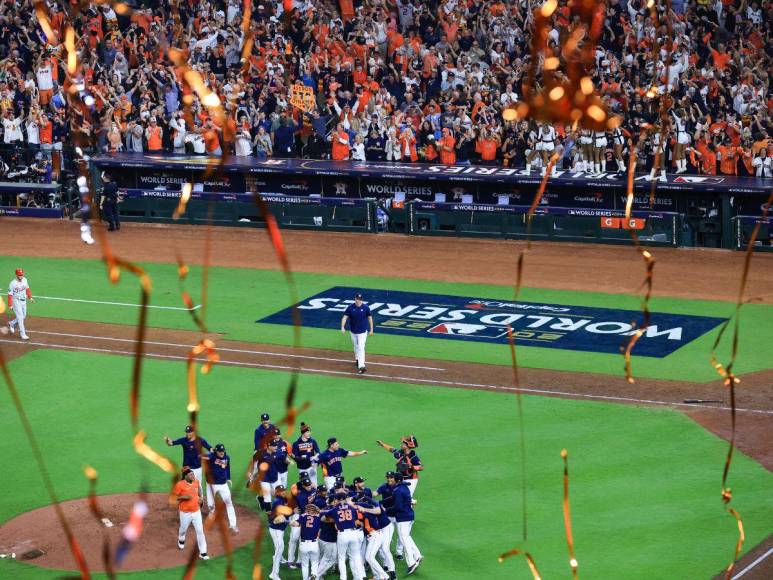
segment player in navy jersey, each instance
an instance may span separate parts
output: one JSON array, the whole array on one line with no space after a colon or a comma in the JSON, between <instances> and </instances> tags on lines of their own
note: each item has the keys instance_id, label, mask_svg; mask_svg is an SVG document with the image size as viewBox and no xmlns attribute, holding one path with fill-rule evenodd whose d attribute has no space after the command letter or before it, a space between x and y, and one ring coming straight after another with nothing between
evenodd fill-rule
<instances>
[{"instance_id":1,"label":"player in navy jersey","mask_svg":"<svg viewBox=\"0 0 773 580\"><path fill-rule=\"evenodd\" d=\"M365 497L372 499L373 493L371 489L365 486L365 479L361 477L357 476L352 480L352 484L347 487L348 495L356 500Z\"/></svg>"},{"instance_id":2,"label":"player in navy jersey","mask_svg":"<svg viewBox=\"0 0 773 580\"><path fill-rule=\"evenodd\" d=\"M302 511L297 521L291 523L292 529L298 529L300 536L300 565L303 580L316 579L318 575L319 559L319 539L321 523L320 509L312 503L308 503Z\"/></svg>"},{"instance_id":3,"label":"player in navy jersey","mask_svg":"<svg viewBox=\"0 0 773 580\"><path fill-rule=\"evenodd\" d=\"M319 578L323 577L328 570L337 564L337 531L333 517L322 517L321 521L319 541L320 555L319 559L318 574ZM329 503L325 496L327 496L327 491L325 487L320 487L314 502L321 510L325 510L337 504L337 500L331 499Z\"/></svg>"},{"instance_id":4,"label":"player in navy jersey","mask_svg":"<svg viewBox=\"0 0 773 580\"><path fill-rule=\"evenodd\" d=\"M270 421L270 417L268 413L263 413L260 418L261 420L254 433L254 450L257 451L264 449L269 440L273 439L273 432L277 429Z\"/></svg>"},{"instance_id":5,"label":"player in navy jersey","mask_svg":"<svg viewBox=\"0 0 773 580\"><path fill-rule=\"evenodd\" d=\"M182 445L183 451L183 470L186 466L191 469L195 475L200 487L200 497L203 497L204 493L202 483L202 470L201 459L204 455L204 449L211 451L213 447L202 437L198 437L192 425L188 425L185 429L185 436L172 441L168 436L163 437L168 446Z\"/></svg>"},{"instance_id":6,"label":"player in navy jersey","mask_svg":"<svg viewBox=\"0 0 773 580\"><path fill-rule=\"evenodd\" d=\"M390 485L394 484L392 492L393 502L393 510L398 537L403 546L404 550L405 561L408 566L408 574L413 574L423 560L423 556L411 536L412 529L415 517L411 501L410 492L408 486L402 481L402 477L398 472L391 478Z\"/></svg>"},{"instance_id":7,"label":"player in navy jersey","mask_svg":"<svg viewBox=\"0 0 773 580\"><path fill-rule=\"evenodd\" d=\"M288 479L288 466L291 461L290 454L290 444L282 438L279 429L275 428L274 435L274 442L276 443L277 449L274 460L277 470L279 483L285 487L287 487Z\"/></svg>"},{"instance_id":8,"label":"player in navy jersey","mask_svg":"<svg viewBox=\"0 0 773 580\"><path fill-rule=\"evenodd\" d=\"M385 529L384 534L387 538L385 542L387 546L391 546L392 541L396 530L396 523L394 515L394 501L393 492L396 485L395 476L395 472L389 470L385 475L386 481L376 490L376 496L381 498L381 504L387 515L390 525ZM403 547L398 538L395 553L395 558L399 560L403 560Z\"/></svg>"},{"instance_id":9,"label":"player in navy jersey","mask_svg":"<svg viewBox=\"0 0 773 580\"><path fill-rule=\"evenodd\" d=\"M268 578L271 580L280 580L279 575L279 570L281 563L284 550L284 534L288 524L288 516L293 510L287 505L287 500L284 496L285 488L278 484L275 489L276 496L270 506L269 521L269 529L270 535L274 544L274 550L272 567L272 571Z\"/></svg>"},{"instance_id":10,"label":"player in navy jersey","mask_svg":"<svg viewBox=\"0 0 773 580\"><path fill-rule=\"evenodd\" d=\"M347 320L349 322L349 326L355 357L355 363L360 374L366 372L365 357L365 346L368 333L371 337L374 331L373 318L369 306L363 302L362 293L356 293L354 297L354 303L349 305L342 316L341 323L341 332L345 333Z\"/></svg>"},{"instance_id":11,"label":"player in navy jersey","mask_svg":"<svg viewBox=\"0 0 773 580\"><path fill-rule=\"evenodd\" d=\"M314 457L320 453L320 449L316 440L312 438L311 427L307 424L301 421L300 428L301 436L292 444L291 454L297 466L300 479L306 474L316 488L317 483L317 472L316 465L313 461Z\"/></svg>"},{"instance_id":12,"label":"player in navy jersey","mask_svg":"<svg viewBox=\"0 0 773 580\"><path fill-rule=\"evenodd\" d=\"M346 493L340 493L336 494L337 505L323 512L322 515L333 519L338 533L337 538L337 552L339 572L341 580L347 580L346 564L348 559L353 578L360 580L364 579L365 575L364 567L361 556L360 547L362 540L362 533L358 524L361 517L353 505L347 502Z\"/></svg>"},{"instance_id":13,"label":"player in navy jersey","mask_svg":"<svg viewBox=\"0 0 773 580\"><path fill-rule=\"evenodd\" d=\"M395 577L394 562L389 551L389 544L384 545L387 537L385 532L390 523L385 511L377 501L367 497L361 497L360 501L354 503L355 507L364 517L364 528L367 535L367 546L364 557L366 563L370 566L374 580L388 580ZM376 555L380 551L385 560L386 570L376 561Z\"/></svg>"},{"instance_id":14,"label":"player in navy jersey","mask_svg":"<svg viewBox=\"0 0 773 580\"><path fill-rule=\"evenodd\" d=\"M400 450L379 440L376 442L383 448L393 455L397 463L397 471L401 473L403 477L403 481L408 485L412 498L418 483L418 472L424 469L422 464L415 450L418 446L417 439L412 435L402 437Z\"/></svg>"},{"instance_id":15,"label":"player in navy jersey","mask_svg":"<svg viewBox=\"0 0 773 580\"><path fill-rule=\"evenodd\" d=\"M296 556L300 539L300 528L292 523L298 520L298 515L304 513L305 507L310 504L314 504L317 489L312 484L311 480L306 476L302 476L301 480L292 486L290 491L297 507L291 521L291 529L288 547L288 567L292 569L300 566L300 562L296 560Z\"/></svg>"},{"instance_id":16,"label":"player in navy jersey","mask_svg":"<svg viewBox=\"0 0 773 580\"><path fill-rule=\"evenodd\" d=\"M340 447L340 444L335 437L330 437L327 442L327 449L318 455L316 462L323 467L325 477L324 478L325 485L328 491L332 490L335 483L336 477L341 476L343 472L341 460L348 456L355 457L367 454L367 450L357 451L348 451Z\"/></svg>"},{"instance_id":17,"label":"player in navy jersey","mask_svg":"<svg viewBox=\"0 0 773 580\"><path fill-rule=\"evenodd\" d=\"M223 444L219 442L210 454L205 458L208 462L210 479L207 483L207 496L208 508L210 512L214 512L216 503L215 496L220 495L225 506L230 528L234 534L239 532L237 525L235 510L232 501L230 488L231 484L230 459Z\"/></svg>"},{"instance_id":18,"label":"player in navy jersey","mask_svg":"<svg viewBox=\"0 0 773 580\"><path fill-rule=\"evenodd\" d=\"M267 448L264 450L255 452L253 464L248 477L247 488L251 487L256 478L260 480L261 494L256 499L261 507L265 511L269 511L271 506L271 499L272 493L279 484L277 471L275 461L276 450L277 446L275 441L268 441Z\"/></svg>"}]
</instances>

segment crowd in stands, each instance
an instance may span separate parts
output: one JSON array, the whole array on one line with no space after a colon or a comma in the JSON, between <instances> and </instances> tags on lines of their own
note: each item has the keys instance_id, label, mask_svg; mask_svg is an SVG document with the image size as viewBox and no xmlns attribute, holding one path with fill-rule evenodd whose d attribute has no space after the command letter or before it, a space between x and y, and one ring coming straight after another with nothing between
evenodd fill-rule
<instances>
[{"instance_id":1,"label":"crowd in stands","mask_svg":"<svg viewBox=\"0 0 773 580\"><path fill-rule=\"evenodd\" d=\"M771 176L771 32L773 4L767 0L655 0L658 18L653 20L647 0L609 0L591 77L611 112L625 119L618 132L597 134L562 126L543 127L533 120L505 121L501 112L521 100L531 61L532 9L541 3L533 0L251 0L251 14L245 27L243 0L129 0L130 12L95 3L73 18L73 3L48 1L54 38L47 38L35 17L31 0L3 3L0 9L0 106L4 146L58 151L71 142L75 131L89 138L92 150L291 158L295 157L437 163L468 163L544 169L541 141L548 137L559 158L558 167L594 173L625 169L631 143L638 147L639 171L650 171L660 150L667 172ZM167 58L170 46L187 49L188 61L225 105L227 127L221 127ZM74 115L66 96L66 58L62 45L66 24L74 23L82 68L74 82L86 105ZM559 0L547 37L554 53L578 23L569 17L567 0ZM313 89L314 109L306 111L290 104L290 89L296 82ZM668 96L670 124L659 122L660 100L652 92ZM243 45L253 41L250 54L242 60ZM186 117L183 104L190 95L192 102Z\"/></svg>"}]
</instances>

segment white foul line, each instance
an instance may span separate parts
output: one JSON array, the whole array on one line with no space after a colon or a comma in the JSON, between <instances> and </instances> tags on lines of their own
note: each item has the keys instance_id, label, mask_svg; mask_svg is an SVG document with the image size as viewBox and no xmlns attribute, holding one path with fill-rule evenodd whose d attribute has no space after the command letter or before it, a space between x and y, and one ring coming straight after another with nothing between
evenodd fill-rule
<instances>
[{"instance_id":1,"label":"white foul line","mask_svg":"<svg viewBox=\"0 0 773 580\"><path fill-rule=\"evenodd\" d=\"M221 352L231 352L243 354L252 354L285 358L294 358L335 362L349 362L353 359L336 358L275 352L219 347L216 349ZM71 333L65 333L41 331L36 331L35 334L43 334L55 336L59 336L131 343L136 343L136 339L129 339ZM438 371L443 371L446 369L426 366L389 363L371 362L367 363L372 366L380 366ZM190 349L193 345L185 344L146 340L144 344L163 346L178 347Z\"/></svg>"},{"instance_id":2,"label":"white foul line","mask_svg":"<svg viewBox=\"0 0 773 580\"><path fill-rule=\"evenodd\" d=\"M773 552L773 548L771 548L765 553L759 557L737 574L732 577L732 580L735 580L744 576L748 572L768 557Z\"/></svg>"},{"instance_id":3,"label":"white foul line","mask_svg":"<svg viewBox=\"0 0 773 580\"><path fill-rule=\"evenodd\" d=\"M134 304L118 302L104 301L78 299L62 297L41 296L35 296L36 299L42 299L63 301L72 302L98 304L131 307L142 307L138 304ZM202 305L200 304L190 309L182 307L163 306L151 305L146 306L149 308L184 311L188 312L200 309Z\"/></svg>"},{"instance_id":4,"label":"white foul line","mask_svg":"<svg viewBox=\"0 0 773 580\"><path fill-rule=\"evenodd\" d=\"M364 378L373 378L412 383L421 383L514 392L518 391L530 394L555 395L596 400L668 406L677 406L693 408L704 408L716 410L730 410L730 407L688 403L683 403L614 396L598 395L541 389L508 387L504 386L441 380L373 374L369 374ZM313 373L359 377L359 373L324 369L318 369L303 367L299 369L285 365L278 365L221 360L219 364L287 371L298 370L309 373ZM0 342L21 345L38 346L68 350L95 352L128 355L134 355L135 351L129 351L65 345L32 341L24 341L0 338ZM186 356L156 354L147 352L143 355L152 358L183 360L187 360ZM744 412L773 415L773 410L765 410L741 408L736 408L736 412Z\"/></svg>"}]
</instances>

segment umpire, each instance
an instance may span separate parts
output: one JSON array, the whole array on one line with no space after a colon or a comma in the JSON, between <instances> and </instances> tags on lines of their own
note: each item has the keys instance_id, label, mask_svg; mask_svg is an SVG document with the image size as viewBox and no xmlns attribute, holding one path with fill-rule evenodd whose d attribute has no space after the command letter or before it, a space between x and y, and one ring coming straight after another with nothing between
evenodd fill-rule
<instances>
[{"instance_id":1,"label":"umpire","mask_svg":"<svg viewBox=\"0 0 773 580\"><path fill-rule=\"evenodd\" d=\"M103 181L103 188L101 200L101 208L103 212L103 219L108 222L108 231L120 230L120 223L118 211L118 189L116 184L112 180L109 174L103 172L101 177Z\"/></svg>"}]
</instances>

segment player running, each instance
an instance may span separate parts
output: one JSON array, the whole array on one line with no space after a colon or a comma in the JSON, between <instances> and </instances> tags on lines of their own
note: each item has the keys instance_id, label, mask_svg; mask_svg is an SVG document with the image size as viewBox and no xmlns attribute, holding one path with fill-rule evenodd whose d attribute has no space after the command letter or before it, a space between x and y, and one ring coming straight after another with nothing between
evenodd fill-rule
<instances>
[{"instance_id":1,"label":"player running","mask_svg":"<svg viewBox=\"0 0 773 580\"><path fill-rule=\"evenodd\" d=\"M230 529L235 534L239 532L237 525L236 515L231 496L230 486L232 486L230 468L230 459L223 444L219 442L210 454L205 458L208 462L211 479L211 483L207 481L207 496L208 510L213 514L216 502L214 497L219 494L225 506Z\"/></svg>"},{"instance_id":2,"label":"player running","mask_svg":"<svg viewBox=\"0 0 773 580\"><path fill-rule=\"evenodd\" d=\"M256 477L259 477L261 492L256 498L256 500L263 510L267 512L271 510L271 503L272 493L276 493L280 486L278 478L278 473L275 462L275 458L277 446L274 440L268 442L266 449L262 451L255 452L253 456L254 460L248 476L247 488L251 486Z\"/></svg>"},{"instance_id":3,"label":"player running","mask_svg":"<svg viewBox=\"0 0 773 580\"><path fill-rule=\"evenodd\" d=\"M366 372L365 358L365 346L368 333L372 336L374 332L373 318L369 306L363 303L362 293L357 292L354 297L354 304L349 305L343 315L341 321L341 332L345 333L346 322L349 321L350 333L354 349L355 361L359 373L362 374Z\"/></svg>"},{"instance_id":4,"label":"player running","mask_svg":"<svg viewBox=\"0 0 773 580\"><path fill-rule=\"evenodd\" d=\"M316 440L312 438L311 427L307 424L301 421L300 428L301 436L292 445L291 455L297 466L300 480L305 476L310 479L315 488L317 485L317 473L316 464L312 461L320 452L319 446Z\"/></svg>"},{"instance_id":5,"label":"player running","mask_svg":"<svg viewBox=\"0 0 773 580\"><path fill-rule=\"evenodd\" d=\"M402 476L398 473L392 476L388 481L393 487L392 493L394 514L398 536L404 548L405 561L408 566L408 575L413 574L422 562L423 557L411 535L411 532L415 517L414 511L411 502L411 495L408 487L402 480Z\"/></svg>"},{"instance_id":6,"label":"player running","mask_svg":"<svg viewBox=\"0 0 773 580\"><path fill-rule=\"evenodd\" d=\"M15 270L15 277L9 284L8 296L7 300L9 309L13 310L15 317L9 321L8 326L11 333L15 333L17 325L20 332L20 338L23 340L30 340L26 332L25 324L27 300L34 303L34 299L23 269L19 268Z\"/></svg>"},{"instance_id":7,"label":"player running","mask_svg":"<svg viewBox=\"0 0 773 580\"><path fill-rule=\"evenodd\" d=\"M288 525L287 516L291 510L287 504L287 500L284 496L285 487L278 485L275 488L276 495L270 507L269 522L269 532L274 545L274 550L272 564L272 570L269 576L269 580L280 580L279 571L284 550L284 532Z\"/></svg>"},{"instance_id":8,"label":"player running","mask_svg":"<svg viewBox=\"0 0 773 580\"><path fill-rule=\"evenodd\" d=\"M351 451L341 448L337 438L332 437L327 440L327 449L318 455L316 462L322 466L325 474L324 480L325 486L329 491L333 489L336 482L336 478L343 475L342 459L346 457L355 457L367 454L367 450L357 451Z\"/></svg>"}]
</instances>

